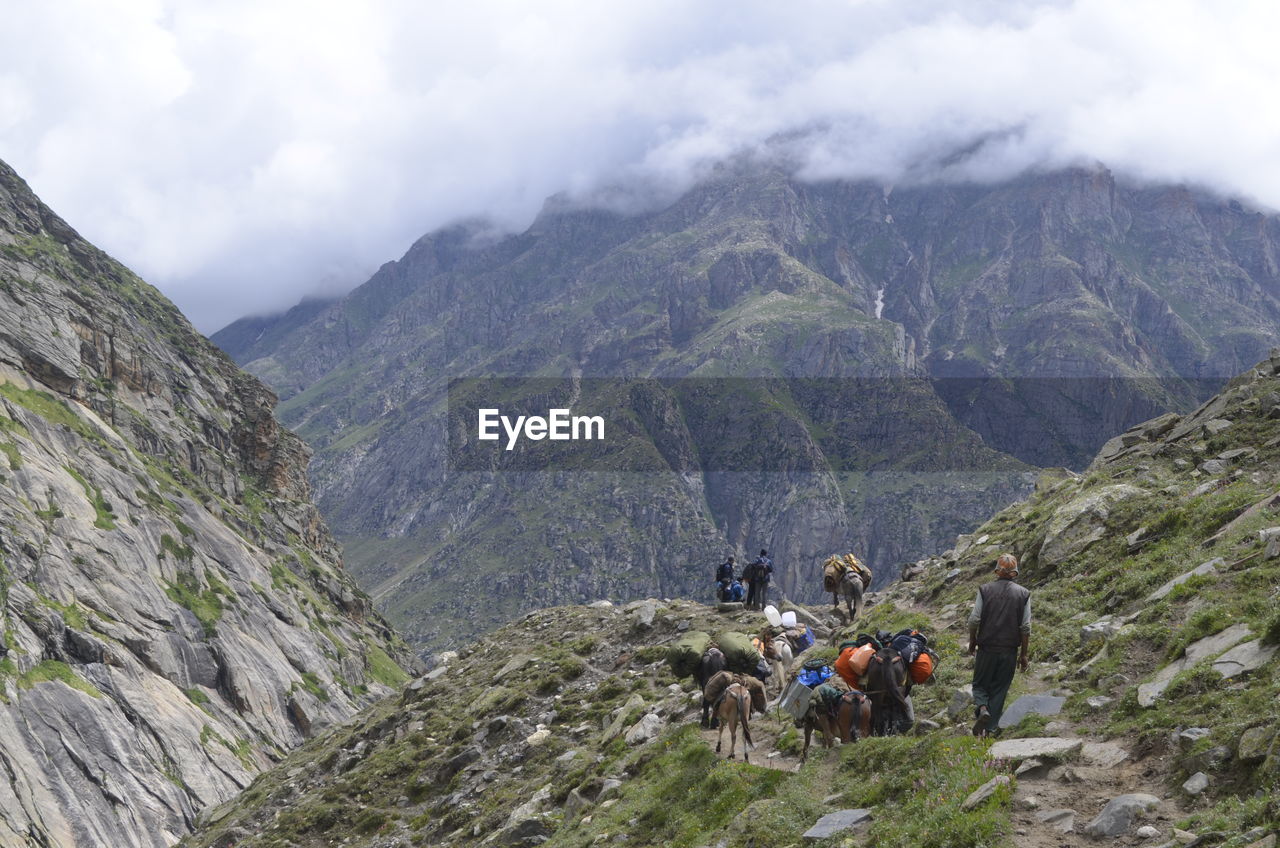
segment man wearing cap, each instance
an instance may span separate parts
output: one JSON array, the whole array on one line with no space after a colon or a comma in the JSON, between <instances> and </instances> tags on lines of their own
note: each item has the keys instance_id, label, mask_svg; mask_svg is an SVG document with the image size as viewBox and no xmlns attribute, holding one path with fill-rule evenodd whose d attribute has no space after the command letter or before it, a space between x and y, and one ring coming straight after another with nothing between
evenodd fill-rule
<instances>
[{"instance_id":1,"label":"man wearing cap","mask_svg":"<svg viewBox=\"0 0 1280 848\"><path fill-rule=\"evenodd\" d=\"M969 620L969 654L976 654L972 682L976 719L972 732L978 737L997 730L1005 699L1017 669L1027 671L1031 616L1030 591L1014 581L1019 572L1016 558L1010 554L1001 554L996 564L997 579L980 587Z\"/></svg>"}]
</instances>

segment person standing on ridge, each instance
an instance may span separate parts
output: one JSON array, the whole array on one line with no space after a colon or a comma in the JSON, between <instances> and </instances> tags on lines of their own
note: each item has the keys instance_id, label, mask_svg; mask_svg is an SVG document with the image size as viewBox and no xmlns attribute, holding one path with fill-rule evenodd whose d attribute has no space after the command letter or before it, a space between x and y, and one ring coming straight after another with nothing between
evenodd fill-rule
<instances>
[{"instance_id":1,"label":"person standing on ridge","mask_svg":"<svg viewBox=\"0 0 1280 848\"><path fill-rule=\"evenodd\" d=\"M976 719L973 729L974 736L984 736L997 731L1005 700L1016 670L1027 671L1031 614L1030 591L1014 581L1019 573L1016 557L1006 553L999 556L995 568L997 579L980 587L975 599L974 609L968 620L970 636L968 649L970 655L976 654L972 682Z\"/></svg>"},{"instance_id":2,"label":"person standing on ridge","mask_svg":"<svg viewBox=\"0 0 1280 848\"><path fill-rule=\"evenodd\" d=\"M718 566L715 579L718 587L718 598L722 601L728 600L728 591L734 579L735 560L734 556L730 555L725 562Z\"/></svg>"},{"instance_id":3,"label":"person standing on ridge","mask_svg":"<svg viewBox=\"0 0 1280 848\"><path fill-rule=\"evenodd\" d=\"M744 573L744 580L748 571L751 575L751 581L746 604L747 609L763 609L767 602L767 592L773 569L773 565L765 549L761 549L759 557L747 566L747 570Z\"/></svg>"}]
</instances>

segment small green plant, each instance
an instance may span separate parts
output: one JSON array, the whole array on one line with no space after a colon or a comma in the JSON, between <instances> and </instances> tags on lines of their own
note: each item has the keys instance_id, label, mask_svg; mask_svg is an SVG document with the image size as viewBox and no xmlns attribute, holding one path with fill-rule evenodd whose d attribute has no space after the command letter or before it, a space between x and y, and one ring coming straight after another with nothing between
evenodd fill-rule
<instances>
[{"instance_id":1,"label":"small green plant","mask_svg":"<svg viewBox=\"0 0 1280 848\"><path fill-rule=\"evenodd\" d=\"M165 591L170 600L193 613L200 622L207 638L216 635L216 625L223 613L223 606L220 593L210 588L202 588L196 576L186 572L178 574L175 582L165 582Z\"/></svg>"}]
</instances>

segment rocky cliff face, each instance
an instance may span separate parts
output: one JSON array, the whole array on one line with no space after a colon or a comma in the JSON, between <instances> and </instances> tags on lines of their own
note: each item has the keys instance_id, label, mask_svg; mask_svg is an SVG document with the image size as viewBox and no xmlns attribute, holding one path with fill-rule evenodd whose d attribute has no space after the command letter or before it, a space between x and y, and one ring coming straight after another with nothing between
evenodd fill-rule
<instances>
[{"instance_id":1,"label":"rocky cliff face","mask_svg":"<svg viewBox=\"0 0 1280 848\"><path fill-rule=\"evenodd\" d=\"M38 200L13 171L0 162L0 631L0 846L159 846L172 844L190 828L199 810L233 796L259 772L325 725L343 720L405 678L399 663L413 661L342 567L338 549L311 501L306 471L310 450L273 418L275 395L204 340L163 296L85 241Z\"/></svg>"},{"instance_id":2,"label":"rocky cliff face","mask_svg":"<svg viewBox=\"0 0 1280 848\"><path fill-rule=\"evenodd\" d=\"M476 226L430 234L341 302L283 319L235 326L215 336L241 362L281 391L283 418L318 450L313 472L321 506L346 546L353 569L398 624L421 643L439 645L537 604L654 593L706 595L709 570L726 552L769 548L783 570L782 589L796 597L814 598L814 561L834 550L859 550L885 576L1028 490L1024 464L1083 466L1107 435L1167 409L1188 409L1275 344L1280 321L1278 220L1179 188L1126 188L1101 169L1041 175L995 186L889 188L864 184L807 184L777 172L728 169L663 209L634 217L552 203L526 233L496 240ZM447 473L445 383L454 376L527 375L832 378L860 388L827 402L790 385L762 401L795 427L779 450L800 465L820 454L825 464L802 475L719 474L709 463L651 478ZM756 430L746 423L691 434L692 456L704 461L727 445L755 445ZM652 411L627 400L623 412L640 419ZM677 401L670 408L688 420L691 406ZM636 448L662 454L661 438Z\"/></svg>"}]
</instances>

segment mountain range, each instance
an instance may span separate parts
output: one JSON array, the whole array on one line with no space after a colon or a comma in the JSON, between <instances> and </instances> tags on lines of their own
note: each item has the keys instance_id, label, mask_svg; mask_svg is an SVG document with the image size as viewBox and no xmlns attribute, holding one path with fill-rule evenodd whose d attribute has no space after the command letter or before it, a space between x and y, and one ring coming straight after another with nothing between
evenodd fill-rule
<instances>
[{"instance_id":1,"label":"mountain range","mask_svg":"<svg viewBox=\"0 0 1280 848\"><path fill-rule=\"evenodd\" d=\"M803 601L817 598L816 565L830 553L852 549L871 564L881 587L907 562L934 553L992 511L1028 493L1037 467L1082 467L1109 435L1162 411L1191 409L1280 339L1280 220L1186 187L1128 185L1101 167L1029 175L999 184L890 186L847 182L807 182L759 162L728 165L662 208L624 214L555 197L526 231L506 236L473 222L429 234L343 299L307 302L280 316L239 321L212 338L280 394L282 419L313 446L312 484L353 571L392 621L417 645L436 650L547 604L649 595L709 597L712 568L728 553L749 557L766 547L777 564L780 592ZM614 392L617 446L635 464L582 474L496 462L483 470L454 464L449 441L450 380L537 376L565 381L598 378L653 380L661 390ZM712 399L689 381L761 377Z\"/></svg>"}]
</instances>

